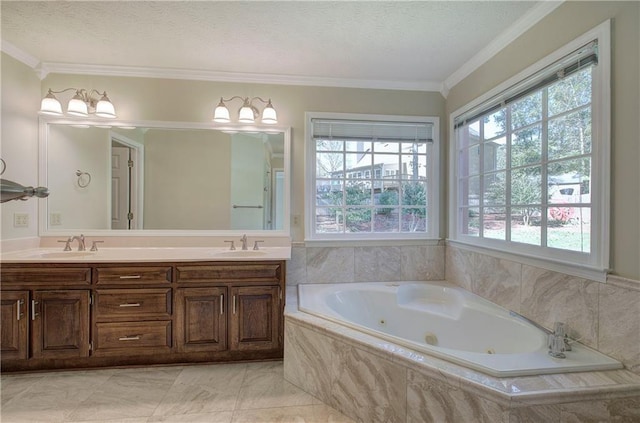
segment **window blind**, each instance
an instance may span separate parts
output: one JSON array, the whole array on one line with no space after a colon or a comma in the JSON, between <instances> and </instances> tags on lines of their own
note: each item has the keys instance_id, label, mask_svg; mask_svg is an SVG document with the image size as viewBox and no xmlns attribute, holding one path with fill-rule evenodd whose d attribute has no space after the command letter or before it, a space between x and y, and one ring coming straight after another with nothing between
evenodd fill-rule
<instances>
[{"instance_id":1,"label":"window blind","mask_svg":"<svg viewBox=\"0 0 640 423\"><path fill-rule=\"evenodd\" d=\"M557 61L535 73L522 81L508 88L490 99L454 118L454 128L456 129L466 124L474 121L483 116L493 112L563 78L588 67L597 65L598 61L598 41L594 40L569 54Z\"/></svg>"},{"instance_id":2,"label":"window blind","mask_svg":"<svg viewBox=\"0 0 640 423\"><path fill-rule=\"evenodd\" d=\"M379 122L367 121L312 119L312 135L314 139L337 139L347 141L361 141L365 140L374 141L402 141L425 142L433 142L433 125L429 123L397 122Z\"/></svg>"}]
</instances>

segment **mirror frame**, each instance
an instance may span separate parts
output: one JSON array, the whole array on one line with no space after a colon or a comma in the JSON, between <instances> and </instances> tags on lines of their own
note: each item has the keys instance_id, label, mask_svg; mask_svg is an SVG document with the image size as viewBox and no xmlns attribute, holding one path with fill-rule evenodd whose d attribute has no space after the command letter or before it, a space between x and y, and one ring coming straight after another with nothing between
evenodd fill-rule
<instances>
[{"instance_id":1,"label":"mirror frame","mask_svg":"<svg viewBox=\"0 0 640 423\"><path fill-rule=\"evenodd\" d=\"M226 124L162 121L131 121L82 118L54 117L39 115L38 186L48 186L48 153L49 129L50 125L79 125L146 128L164 129L211 130L237 132L252 132L283 133L284 139L284 169L285 173L283 213L285 217L282 230L171 230L144 229L124 230L100 229L50 229L47 222L48 210L48 200L38 201L38 236L67 237L81 231L85 236L110 236L137 237L160 236L176 237L193 236L201 237L224 236L234 236L238 234L246 234L250 236L275 237L290 237L291 160L291 128L286 126Z\"/></svg>"}]
</instances>

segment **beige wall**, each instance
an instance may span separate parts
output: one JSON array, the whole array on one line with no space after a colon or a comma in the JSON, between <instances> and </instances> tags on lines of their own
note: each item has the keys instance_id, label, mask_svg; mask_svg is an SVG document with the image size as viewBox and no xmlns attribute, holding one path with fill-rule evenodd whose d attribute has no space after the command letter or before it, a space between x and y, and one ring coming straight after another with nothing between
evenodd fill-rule
<instances>
[{"instance_id":1,"label":"beige wall","mask_svg":"<svg viewBox=\"0 0 640 423\"><path fill-rule=\"evenodd\" d=\"M453 88L446 99L447 113L451 113L587 31L608 19L612 19L612 132L611 145L612 149L611 218L611 259L610 266L615 274L629 278L640 279L640 195L640 169L638 165L640 156L639 100L640 50L640 2L579 2L569 1L562 5Z\"/></svg>"},{"instance_id":2,"label":"beige wall","mask_svg":"<svg viewBox=\"0 0 640 423\"><path fill-rule=\"evenodd\" d=\"M37 186L38 178L38 121L35 112L39 109L41 97L41 89L40 82L34 71L25 65L2 53L1 60L1 128L0 155L7 165L6 171L1 177L28 186ZM28 201L11 201L0 206L1 218L1 239L27 238L37 236L37 219L38 201L45 201L32 199ZM13 228L13 213L27 213L29 217L29 228Z\"/></svg>"}]
</instances>

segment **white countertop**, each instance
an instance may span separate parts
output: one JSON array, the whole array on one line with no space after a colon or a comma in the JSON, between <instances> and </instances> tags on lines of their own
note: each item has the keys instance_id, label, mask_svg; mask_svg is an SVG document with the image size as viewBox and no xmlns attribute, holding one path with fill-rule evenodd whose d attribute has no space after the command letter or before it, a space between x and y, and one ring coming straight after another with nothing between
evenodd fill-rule
<instances>
[{"instance_id":1,"label":"white countertop","mask_svg":"<svg viewBox=\"0 0 640 423\"><path fill-rule=\"evenodd\" d=\"M0 254L0 262L7 263L24 263L53 262L76 263L111 262L155 262L178 261L254 261L287 260L291 259L291 246L285 247L264 247L257 250L229 250L229 248L211 247L152 247L130 248L101 248L97 251L64 251L60 248L38 248L15 251Z\"/></svg>"}]
</instances>

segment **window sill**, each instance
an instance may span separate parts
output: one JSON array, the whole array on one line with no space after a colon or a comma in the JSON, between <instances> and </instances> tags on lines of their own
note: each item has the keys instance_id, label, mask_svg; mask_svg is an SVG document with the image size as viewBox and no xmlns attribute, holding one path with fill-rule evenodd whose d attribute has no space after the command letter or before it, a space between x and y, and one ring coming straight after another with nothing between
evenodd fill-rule
<instances>
[{"instance_id":1,"label":"window sill","mask_svg":"<svg viewBox=\"0 0 640 423\"><path fill-rule=\"evenodd\" d=\"M305 247L355 247L386 246L432 246L443 245L442 240L429 238L429 239L421 238L423 239L333 239L329 240L325 239L321 240L313 239L307 239L303 242Z\"/></svg>"}]
</instances>

